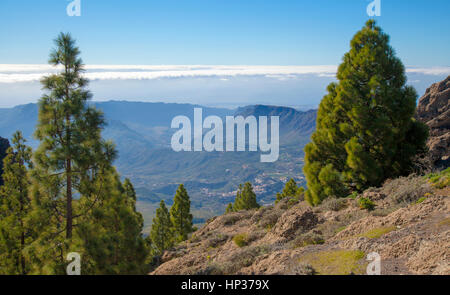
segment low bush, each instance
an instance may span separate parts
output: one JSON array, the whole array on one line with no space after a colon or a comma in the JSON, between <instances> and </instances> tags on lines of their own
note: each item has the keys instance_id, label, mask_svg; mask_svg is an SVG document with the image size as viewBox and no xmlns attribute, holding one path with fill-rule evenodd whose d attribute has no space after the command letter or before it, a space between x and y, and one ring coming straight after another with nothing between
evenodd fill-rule
<instances>
[{"instance_id":1,"label":"low bush","mask_svg":"<svg viewBox=\"0 0 450 295\"><path fill-rule=\"evenodd\" d=\"M399 178L387 181L380 189L380 192L385 194L392 207L398 204L405 206L409 204L414 203L423 196L427 193L431 193L432 189L430 185L427 180L423 177L415 176L416 175L411 175L407 177L399 177Z\"/></svg>"},{"instance_id":2,"label":"low bush","mask_svg":"<svg viewBox=\"0 0 450 295\"><path fill-rule=\"evenodd\" d=\"M367 198L366 198L363 197L358 200L358 204L361 209L365 209L369 211L370 211L374 210L376 205L375 204L374 202Z\"/></svg>"},{"instance_id":3,"label":"low bush","mask_svg":"<svg viewBox=\"0 0 450 295\"><path fill-rule=\"evenodd\" d=\"M347 206L347 201L346 199L330 198L325 199L320 206L324 211L339 211L346 208Z\"/></svg>"},{"instance_id":4,"label":"low bush","mask_svg":"<svg viewBox=\"0 0 450 295\"><path fill-rule=\"evenodd\" d=\"M227 235L223 234L217 234L205 241L205 245L208 249L210 247L215 248L223 244L227 241L229 237Z\"/></svg>"},{"instance_id":5,"label":"low bush","mask_svg":"<svg viewBox=\"0 0 450 295\"><path fill-rule=\"evenodd\" d=\"M438 173L432 173L425 176L433 186L434 187L440 189L450 186L450 167L448 167L448 168Z\"/></svg>"},{"instance_id":6,"label":"low bush","mask_svg":"<svg viewBox=\"0 0 450 295\"><path fill-rule=\"evenodd\" d=\"M282 214L282 211L280 210L275 210L272 212L268 213L261 218L258 224L261 228L271 228L275 225L279 218Z\"/></svg>"},{"instance_id":7,"label":"low bush","mask_svg":"<svg viewBox=\"0 0 450 295\"><path fill-rule=\"evenodd\" d=\"M297 263L289 269L288 274L289 275L313 275L317 274L316 270L309 264L307 263Z\"/></svg>"},{"instance_id":8,"label":"low bush","mask_svg":"<svg viewBox=\"0 0 450 295\"><path fill-rule=\"evenodd\" d=\"M293 240L292 245L293 248L304 247L310 245L314 245L323 244L325 241L322 235L316 231L311 231L307 233L299 236Z\"/></svg>"},{"instance_id":9,"label":"low bush","mask_svg":"<svg viewBox=\"0 0 450 295\"><path fill-rule=\"evenodd\" d=\"M242 234L238 234L233 237L233 242L239 247L243 247L248 245L249 243L248 235L245 233L240 233Z\"/></svg>"},{"instance_id":10,"label":"low bush","mask_svg":"<svg viewBox=\"0 0 450 295\"><path fill-rule=\"evenodd\" d=\"M375 228L364 233L358 236L361 237L365 237L371 239L375 239L379 238L384 235L397 229L396 228L395 226L394 226L390 226L392 227L383 227Z\"/></svg>"}]
</instances>

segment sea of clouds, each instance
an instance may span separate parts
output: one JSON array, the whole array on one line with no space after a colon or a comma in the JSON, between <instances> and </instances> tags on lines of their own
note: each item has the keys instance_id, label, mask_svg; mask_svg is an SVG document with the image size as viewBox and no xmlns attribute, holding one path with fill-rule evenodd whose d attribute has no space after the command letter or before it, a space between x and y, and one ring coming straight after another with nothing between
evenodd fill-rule
<instances>
[{"instance_id":1,"label":"sea of clouds","mask_svg":"<svg viewBox=\"0 0 450 295\"><path fill-rule=\"evenodd\" d=\"M90 87L96 100L111 100L111 99L192 103L232 107L254 103L310 107L316 107L324 94L328 83L334 81L337 69L337 65L297 66L264 66L242 65L86 65L84 76L92 81ZM0 107L7 107L30 102L36 102L42 93L39 81L45 76L58 72L62 68L49 65L0 64ZM450 74L450 67L407 67L408 84L414 85L420 96L430 84L441 80Z\"/></svg>"}]
</instances>

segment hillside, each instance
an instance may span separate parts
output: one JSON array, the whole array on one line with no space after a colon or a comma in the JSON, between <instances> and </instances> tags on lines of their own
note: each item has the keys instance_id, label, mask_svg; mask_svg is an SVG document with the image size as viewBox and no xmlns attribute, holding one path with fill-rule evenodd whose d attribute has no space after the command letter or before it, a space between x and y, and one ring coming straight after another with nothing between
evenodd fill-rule
<instances>
[{"instance_id":1,"label":"hillside","mask_svg":"<svg viewBox=\"0 0 450 295\"><path fill-rule=\"evenodd\" d=\"M377 252L381 257L381 274L450 274L449 254L450 242L450 189L449 185L450 169L444 174L431 180L427 177L411 176L388 181L380 188L368 190L355 198L329 199L320 206L312 208L303 201L294 203L285 199L274 206L267 206L256 210L235 212L210 219L204 227L193 234L190 240L166 252L162 259L163 263L151 274L352 274L365 274L367 264L366 257L368 253ZM359 208L357 200L362 197L367 197L376 203L376 209L371 212Z\"/></svg>"},{"instance_id":2,"label":"hillside","mask_svg":"<svg viewBox=\"0 0 450 295\"><path fill-rule=\"evenodd\" d=\"M409 176L386 180L381 187L367 189L363 193L338 199L328 198L320 206L312 207L304 201L286 198L275 205L264 206L258 209L235 212L212 218L187 241L164 253L161 264L151 274L366 274L367 254L375 252L381 256L381 274L450 274L450 169L448 164L449 154L449 96L450 76L443 81L432 85L419 101L416 117L428 125L430 132L427 155L430 159L428 170L447 170L422 176L414 174ZM359 201L368 199L376 205L373 211L361 208ZM260 108L256 106L252 108L256 113Z\"/></svg>"}]
</instances>

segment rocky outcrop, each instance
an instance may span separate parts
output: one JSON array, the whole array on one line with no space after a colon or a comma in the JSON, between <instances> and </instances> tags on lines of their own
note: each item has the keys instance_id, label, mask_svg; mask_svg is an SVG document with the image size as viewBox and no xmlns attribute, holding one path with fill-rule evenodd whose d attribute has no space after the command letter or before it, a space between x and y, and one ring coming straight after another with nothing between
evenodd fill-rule
<instances>
[{"instance_id":1,"label":"rocky outcrop","mask_svg":"<svg viewBox=\"0 0 450 295\"><path fill-rule=\"evenodd\" d=\"M3 185L3 180L2 176L3 170L3 160L6 155L6 152L10 145L9 146L9 142L7 139L0 137L0 186Z\"/></svg>"},{"instance_id":2,"label":"rocky outcrop","mask_svg":"<svg viewBox=\"0 0 450 295\"><path fill-rule=\"evenodd\" d=\"M416 117L427 125L430 129L430 137L427 144L431 160L434 166L438 168L444 168L450 166L450 75L444 80L434 84L426 90L426 92L420 99L417 108L417 113Z\"/></svg>"},{"instance_id":3,"label":"rocky outcrop","mask_svg":"<svg viewBox=\"0 0 450 295\"><path fill-rule=\"evenodd\" d=\"M450 187L449 182L450 172L442 172L438 181L421 176L403 177L387 181L382 187L369 189L355 198L348 198L336 200L330 199L323 202L320 206L312 208L304 202L294 202L284 199L275 205L253 210L236 212L216 217L208 221L206 225L194 233L189 240L166 252L162 258L163 263L151 273L156 275L163 274L290 274L294 275L309 274L366 274L367 258L368 253L377 252L381 258L381 274L450 274ZM370 198L376 205L376 210L369 211L359 208L358 201L360 197ZM235 237L239 237L241 242L237 243Z\"/></svg>"}]
</instances>

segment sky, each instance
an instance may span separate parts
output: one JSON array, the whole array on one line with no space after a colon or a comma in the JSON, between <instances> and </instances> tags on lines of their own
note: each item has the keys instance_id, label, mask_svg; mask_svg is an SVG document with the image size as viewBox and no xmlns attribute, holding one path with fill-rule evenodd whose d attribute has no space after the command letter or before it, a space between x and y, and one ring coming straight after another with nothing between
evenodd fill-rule
<instances>
[{"instance_id":1,"label":"sky","mask_svg":"<svg viewBox=\"0 0 450 295\"><path fill-rule=\"evenodd\" d=\"M146 0L81 0L81 16L68 16L66 10L71 0L0 0L0 108L36 101L42 94L38 80L42 75L55 71L46 65L53 40L59 32L70 32L76 40L88 69L88 77L92 80L91 87L96 100L116 99L198 103L214 105L240 105L254 103L277 104L295 106L314 106L318 104L329 82L333 81L336 68L344 53L348 51L351 38L364 24L369 17L366 11L369 0L258 0L162 0L158 1ZM378 23L391 37L391 44L407 68L408 83L416 87L420 95L432 83L441 80L450 74L450 17L450 0L381 0L381 15L375 17Z\"/></svg>"}]
</instances>

